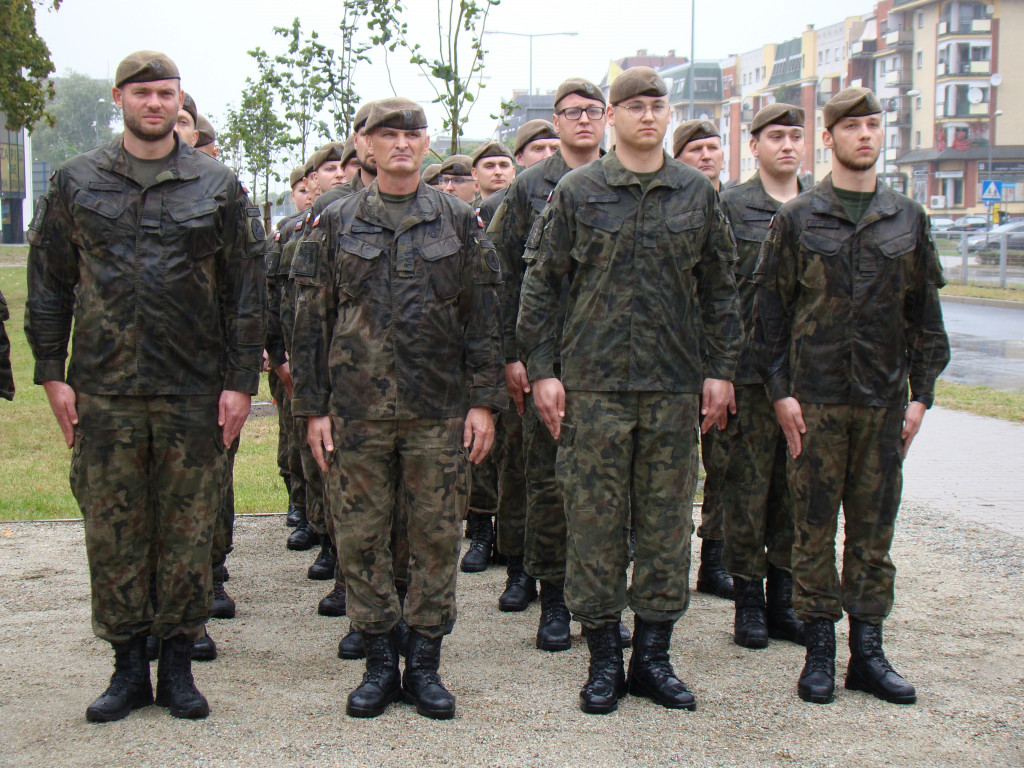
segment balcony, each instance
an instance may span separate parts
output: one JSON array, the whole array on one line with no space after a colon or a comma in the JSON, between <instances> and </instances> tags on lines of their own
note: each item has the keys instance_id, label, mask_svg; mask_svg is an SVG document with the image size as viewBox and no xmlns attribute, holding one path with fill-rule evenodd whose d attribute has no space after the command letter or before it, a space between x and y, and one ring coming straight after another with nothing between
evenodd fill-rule
<instances>
[{"instance_id":1,"label":"balcony","mask_svg":"<svg viewBox=\"0 0 1024 768\"><path fill-rule=\"evenodd\" d=\"M936 68L936 77L986 77L991 74L991 62L987 61L965 61L954 66L947 62L939 63Z\"/></svg>"},{"instance_id":2,"label":"balcony","mask_svg":"<svg viewBox=\"0 0 1024 768\"><path fill-rule=\"evenodd\" d=\"M990 105L987 103L971 104L968 102L962 102L958 104L945 104L941 103L936 105L936 119L970 119L975 120L988 118Z\"/></svg>"},{"instance_id":3,"label":"balcony","mask_svg":"<svg viewBox=\"0 0 1024 768\"><path fill-rule=\"evenodd\" d=\"M886 117L886 122L889 126L896 127L910 125L911 121L911 114L909 109L900 109L898 110L888 111L885 113Z\"/></svg>"},{"instance_id":4,"label":"balcony","mask_svg":"<svg viewBox=\"0 0 1024 768\"><path fill-rule=\"evenodd\" d=\"M884 74L883 82L885 86L896 88L909 88L911 84L911 76L909 71L902 68L899 68L889 71Z\"/></svg>"},{"instance_id":5,"label":"balcony","mask_svg":"<svg viewBox=\"0 0 1024 768\"><path fill-rule=\"evenodd\" d=\"M870 57L877 51L877 41L873 39L867 40L857 41L851 44L850 49L850 57Z\"/></svg>"},{"instance_id":6,"label":"balcony","mask_svg":"<svg viewBox=\"0 0 1024 768\"><path fill-rule=\"evenodd\" d=\"M913 46L914 41L913 33L911 30L901 29L887 33L885 36L885 44L886 48Z\"/></svg>"},{"instance_id":7,"label":"balcony","mask_svg":"<svg viewBox=\"0 0 1024 768\"><path fill-rule=\"evenodd\" d=\"M991 34L992 30L992 24L991 19L975 19L968 23L962 23L958 20L954 22L939 22L937 31L939 37L947 36L957 34Z\"/></svg>"}]
</instances>

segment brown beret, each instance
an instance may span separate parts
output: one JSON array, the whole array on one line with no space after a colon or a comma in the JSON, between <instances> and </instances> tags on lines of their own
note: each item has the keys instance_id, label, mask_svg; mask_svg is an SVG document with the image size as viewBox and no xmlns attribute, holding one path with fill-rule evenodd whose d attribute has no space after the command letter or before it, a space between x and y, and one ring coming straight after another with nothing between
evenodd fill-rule
<instances>
[{"instance_id":1,"label":"brown beret","mask_svg":"<svg viewBox=\"0 0 1024 768\"><path fill-rule=\"evenodd\" d=\"M863 116L880 113L882 110L881 105L873 92L869 89L861 87L852 87L839 91L824 107L823 112L825 129L829 129L843 117L852 116Z\"/></svg>"},{"instance_id":2,"label":"brown beret","mask_svg":"<svg viewBox=\"0 0 1024 768\"><path fill-rule=\"evenodd\" d=\"M440 173L444 175L463 176L472 176L473 161L468 155L458 154L449 157L442 162L441 166Z\"/></svg>"},{"instance_id":3,"label":"brown beret","mask_svg":"<svg viewBox=\"0 0 1024 768\"><path fill-rule=\"evenodd\" d=\"M302 167L304 172L303 176L308 177L315 169L313 165L313 156L311 156Z\"/></svg>"},{"instance_id":4,"label":"brown beret","mask_svg":"<svg viewBox=\"0 0 1024 768\"><path fill-rule=\"evenodd\" d=\"M524 123L517 131L513 154L517 154L521 151L530 143L537 140L546 139L557 139L559 137L552 123L546 120L540 119L535 119Z\"/></svg>"},{"instance_id":5,"label":"brown beret","mask_svg":"<svg viewBox=\"0 0 1024 768\"><path fill-rule=\"evenodd\" d=\"M197 114L196 126L199 136L196 146L199 147L206 146L213 143L216 139L217 134L214 128L208 119L203 114Z\"/></svg>"},{"instance_id":6,"label":"brown beret","mask_svg":"<svg viewBox=\"0 0 1024 768\"><path fill-rule=\"evenodd\" d=\"M340 163L344 165L352 158L356 156L356 151L354 141L354 133L345 141Z\"/></svg>"},{"instance_id":7,"label":"brown beret","mask_svg":"<svg viewBox=\"0 0 1024 768\"><path fill-rule=\"evenodd\" d=\"M378 101L372 102L370 113L365 122L365 129L368 133L376 128L384 126L402 130L411 130L426 129L427 121L425 113L421 106L415 102L401 97L395 97Z\"/></svg>"},{"instance_id":8,"label":"brown beret","mask_svg":"<svg viewBox=\"0 0 1024 768\"><path fill-rule=\"evenodd\" d=\"M437 180L440 175L441 167L441 163L434 163L427 166L427 167L422 174L422 182L430 186L437 184Z\"/></svg>"},{"instance_id":9,"label":"brown beret","mask_svg":"<svg viewBox=\"0 0 1024 768\"><path fill-rule=\"evenodd\" d=\"M556 90L554 104L555 109L562 99L571 94L577 94L587 98L606 103L604 94L601 89L586 79L580 78L569 78L561 83Z\"/></svg>"},{"instance_id":10,"label":"brown beret","mask_svg":"<svg viewBox=\"0 0 1024 768\"><path fill-rule=\"evenodd\" d=\"M505 144L494 140L491 140L479 146L474 152L471 158L473 167L481 160L487 157L506 157L512 160L512 153Z\"/></svg>"},{"instance_id":11,"label":"brown beret","mask_svg":"<svg viewBox=\"0 0 1024 768\"><path fill-rule=\"evenodd\" d=\"M364 126L369 115L374 102L371 101L363 104L355 114L353 121L353 131L359 131Z\"/></svg>"},{"instance_id":12,"label":"brown beret","mask_svg":"<svg viewBox=\"0 0 1024 768\"><path fill-rule=\"evenodd\" d=\"M677 157L687 144L693 141L720 136L720 132L714 122L702 119L696 119L684 122L677 127L673 134L673 157Z\"/></svg>"},{"instance_id":13,"label":"brown beret","mask_svg":"<svg viewBox=\"0 0 1024 768\"><path fill-rule=\"evenodd\" d=\"M341 160L344 145L339 142L331 142L319 148L311 157L310 162L313 171L317 170L323 165L328 162Z\"/></svg>"},{"instance_id":14,"label":"brown beret","mask_svg":"<svg viewBox=\"0 0 1024 768\"><path fill-rule=\"evenodd\" d=\"M784 103L775 103L764 107L756 113L750 127L750 131L752 135L756 134L766 126L770 124L789 126L803 127L805 123L805 110L799 107Z\"/></svg>"},{"instance_id":15,"label":"brown beret","mask_svg":"<svg viewBox=\"0 0 1024 768\"><path fill-rule=\"evenodd\" d=\"M289 178L290 188L294 189L295 186L304 179L307 174L307 166L304 164L293 169L290 174Z\"/></svg>"},{"instance_id":16,"label":"brown beret","mask_svg":"<svg viewBox=\"0 0 1024 768\"><path fill-rule=\"evenodd\" d=\"M184 96L182 108L185 111L192 117L194 126L196 126L198 122L198 112L196 104L193 98L186 92L184 92Z\"/></svg>"},{"instance_id":17,"label":"brown beret","mask_svg":"<svg viewBox=\"0 0 1024 768\"><path fill-rule=\"evenodd\" d=\"M668 91L665 80L652 69L647 67L632 67L619 74L612 83L609 92L609 102L614 105L637 96L648 96L659 97L667 95Z\"/></svg>"},{"instance_id":18,"label":"brown beret","mask_svg":"<svg viewBox=\"0 0 1024 768\"><path fill-rule=\"evenodd\" d=\"M125 84L137 82L149 82L168 79L181 79L177 66L167 55L156 51L142 50L131 54L120 62L115 72L115 87L120 88Z\"/></svg>"}]
</instances>

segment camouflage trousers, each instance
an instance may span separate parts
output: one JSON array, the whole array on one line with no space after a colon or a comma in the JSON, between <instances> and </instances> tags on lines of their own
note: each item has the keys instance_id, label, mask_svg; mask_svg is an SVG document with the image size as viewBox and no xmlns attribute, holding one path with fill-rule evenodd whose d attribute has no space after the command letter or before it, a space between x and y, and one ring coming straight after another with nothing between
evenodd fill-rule
<instances>
[{"instance_id":1,"label":"camouflage trousers","mask_svg":"<svg viewBox=\"0 0 1024 768\"><path fill-rule=\"evenodd\" d=\"M507 557L524 557L524 542L526 518L526 493L524 473L523 421L513 405L498 418L495 446L498 469L497 540L498 551Z\"/></svg>"},{"instance_id":2,"label":"camouflage trousers","mask_svg":"<svg viewBox=\"0 0 1024 768\"><path fill-rule=\"evenodd\" d=\"M355 629L373 634L388 632L402 618L422 634L437 638L452 631L456 617L456 577L462 530L468 503L468 464L461 445L464 419L375 421L332 418L335 448L331 456L327 482L340 564L347 584L347 612ZM408 590L403 608L397 593L392 539L397 509L405 512L405 539L408 543Z\"/></svg>"},{"instance_id":3,"label":"camouflage trousers","mask_svg":"<svg viewBox=\"0 0 1024 768\"><path fill-rule=\"evenodd\" d=\"M499 446L498 451L493 449L480 464L469 466L472 482L469 503L469 511L476 513L495 515L498 511L498 502L499 468L496 453L501 451ZM496 420L496 432L500 427L500 416ZM496 435L496 448L499 442Z\"/></svg>"},{"instance_id":4,"label":"camouflage trousers","mask_svg":"<svg viewBox=\"0 0 1024 768\"><path fill-rule=\"evenodd\" d=\"M325 484L322 471L315 461L307 440L308 421L305 416L292 417L292 426L291 439L298 446L305 486L305 507L308 521L313 531L319 535L329 534L333 540L333 534L329 529L329 516L326 509Z\"/></svg>"},{"instance_id":5,"label":"camouflage trousers","mask_svg":"<svg viewBox=\"0 0 1024 768\"><path fill-rule=\"evenodd\" d=\"M635 393L570 391L566 393L566 415L559 444L556 473L564 494L567 524L566 602L572 613L586 629L618 620L626 605L648 622L674 622L687 610L689 599L690 538L692 534L692 505L698 470L698 447L696 419L699 395L655 392ZM627 596L626 575L629 553L628 539L631 519L636 538L632 579Z\"/></svg>"},{"instance_id":6,"label":"camouflage trousers","mask_svg":"<svg viewBox=\"0 0 1024 768\"><path fill-rule=\"evenodd\" d=\"M531 577L558 586L563 585L566 571L566 516L563 495L556 474L558 444L538 414L532 396L527 394L524 413L522 417L523 449L527 509L524 536L525 569Z\"/></svg>"},{"instance_id":7,"label":"camouflage trousers","mask_svg":"<svg viewBox=\"0 0 1024 768\"><path fill-rule=\"evenodd\" d=\"M239 445L238 438L226 452L226 469L222 492L221 505L215 520L211 550L211 561L214 580L223 581L223 571L227 556L233 549L233 526L235 518L235 512L233 482L233 471L235 459Z\"/></svg>"},{"instance_id":8,"label":"camouflage trousers","mask_svg":"<svg viewBox=\"0 0 1024 768\"><path fill-rule=\"evenodd\" d=\"M208 616L208 598L211 588L211 552L215 517L222 508L222 487L227 468L227 456L222 444L222 429L217 426L218 396L181 396L145 397L92 395L79 392L76 399L79 418L71 461L70 484L83 515L92 594L93 631L100 638L120 644L147 632L164 639L178 635L199 639ZM151 549L155 554L155 581L158 606L155 611L149 594Z\"/></svg>"},{"instance_id":9,"label":"camouflage trousers","mask_svg":"<svg viewBox=\"0 0 1024 768\"><path fill-rule=\"evenodd\" d=\"M289 505L304 509L306 505L306 488L300 450L300 446L296 444L292 426L291 399L283 382L272 370L267 376L271 392L277 405L279 432L277 461L280 475L285 478L289 493Z\"/></svg>"},{"instance_id":10,"label":"camouflage trousers","mask_svg":"<svg viewBox=\"0 0 1024 768\"><path fill-rule=\"evenodd\" d=\"M729 459L727 443L722 439L723 433L716 426L712 426L708 431L701 436L701 458L705 472L703 502L701 508L701 522L697 530L698 538L721 541L725 538L724 525L727 503L726 499L725 474Z\"/></svg>"},{"instance_id":11,"label":"camouflage trousers","mask_svg":"<svg viewBox=\"0 0 1024 768\"><path fill-rule=\"evenodd\" d=\"M794 609L803 622L825 617L838 622L845 610L850 616L871 623L879 623L890 614L894 598L895 567L889 555L902 488L902 460L899 449L904 409L806 403L801 405L807 432L802 437L802 454L796 459L788 457L787 472L794 506L795 532L792 567L794 582ZM841 503L845 522L841 581L835 565L835 542Z\"/></svg>"},{"instance_id":12,"label":"camouflage trousers","mask_svg":"<svg viewBox=\"0 0 1024 768\"><path fill-rule=\"evenodd\" d=\"M787 444L762 384L736 387L737 415L731 416L726 431L718 434L716 441L726 446L728 457L723 486L725 537L723 564L732 576L749 580L764 580L769 564L786 572L791 572L794 525L786 478Z\"/></svg>"}]
</instances>

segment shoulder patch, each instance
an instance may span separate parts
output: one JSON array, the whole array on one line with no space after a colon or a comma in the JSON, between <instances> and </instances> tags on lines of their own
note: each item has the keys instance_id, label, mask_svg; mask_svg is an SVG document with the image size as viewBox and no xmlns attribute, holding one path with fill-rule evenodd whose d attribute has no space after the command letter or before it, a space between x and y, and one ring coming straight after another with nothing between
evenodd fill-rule
<instances>
[{"instance_id":1,"label":"shoulder patch","mask_svg":"<svg viewBox=\"0 0 1024 768\"><path fill-rule=\"evenodd\" d=\"M294 228L293 228L296 232L301 230L303 226L305 219L300 219L295 223Z\"/></svg>"},{"instance_id":2,"label":"shoulder patch","mask_svg":"<svg viewBox=\"0 0 1024 768\"><path fill-rule=\"evenodd\" d=\"M311 226L314 228L318 227L321 217L322 214L318 214L314 219Z\"/></svg>"},{"instance_id":3,"label":"shoulder patch","mask_svg":"<svg viewBox=\"0 0 1024 768\"><path fill-rule=\"evenodd\" d=\"M280 230L276 230L274 235L274 239L276 243L280 240L281 234Z\"/></svg>"},{"instance_id":4,"label":"shoulder patch","mask_svg":"<svg viewBox=\"0 0 1024 768\"><path fill-rule=\"evenodd\" d=\"M546 199L546 202L550 203L552 195L553 195L554 189L553 189L549 191L549 192Z\"/></svg>"},{"instance_id":5,"label":"shoulder patch","mask_svg":"<svg viewBox=\"0 0 1024 768\"><path fill-rule=\"evenodd\" d=\"M485 224L479 212L478 208L476 214L476 219L478 224L481 229L485 229Z\"/></svg>"}]
</instances>

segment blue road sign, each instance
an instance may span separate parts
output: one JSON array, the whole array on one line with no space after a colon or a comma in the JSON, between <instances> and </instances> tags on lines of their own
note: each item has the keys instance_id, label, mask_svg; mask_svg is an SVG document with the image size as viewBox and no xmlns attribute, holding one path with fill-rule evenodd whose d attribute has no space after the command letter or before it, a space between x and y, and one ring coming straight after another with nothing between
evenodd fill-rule
<instances>
[{"instance_id":1,"label":"blue road sign","mask_svg":"<svg viewBox=\"0 0 1024 768\"><path fill-rule=\"evenodd\" d=\"M1002 182L998 181L982 181L982 193L981 198L984 203L996 203L1001 201L1002 197Z\"/></svg>"}]
</instances>

